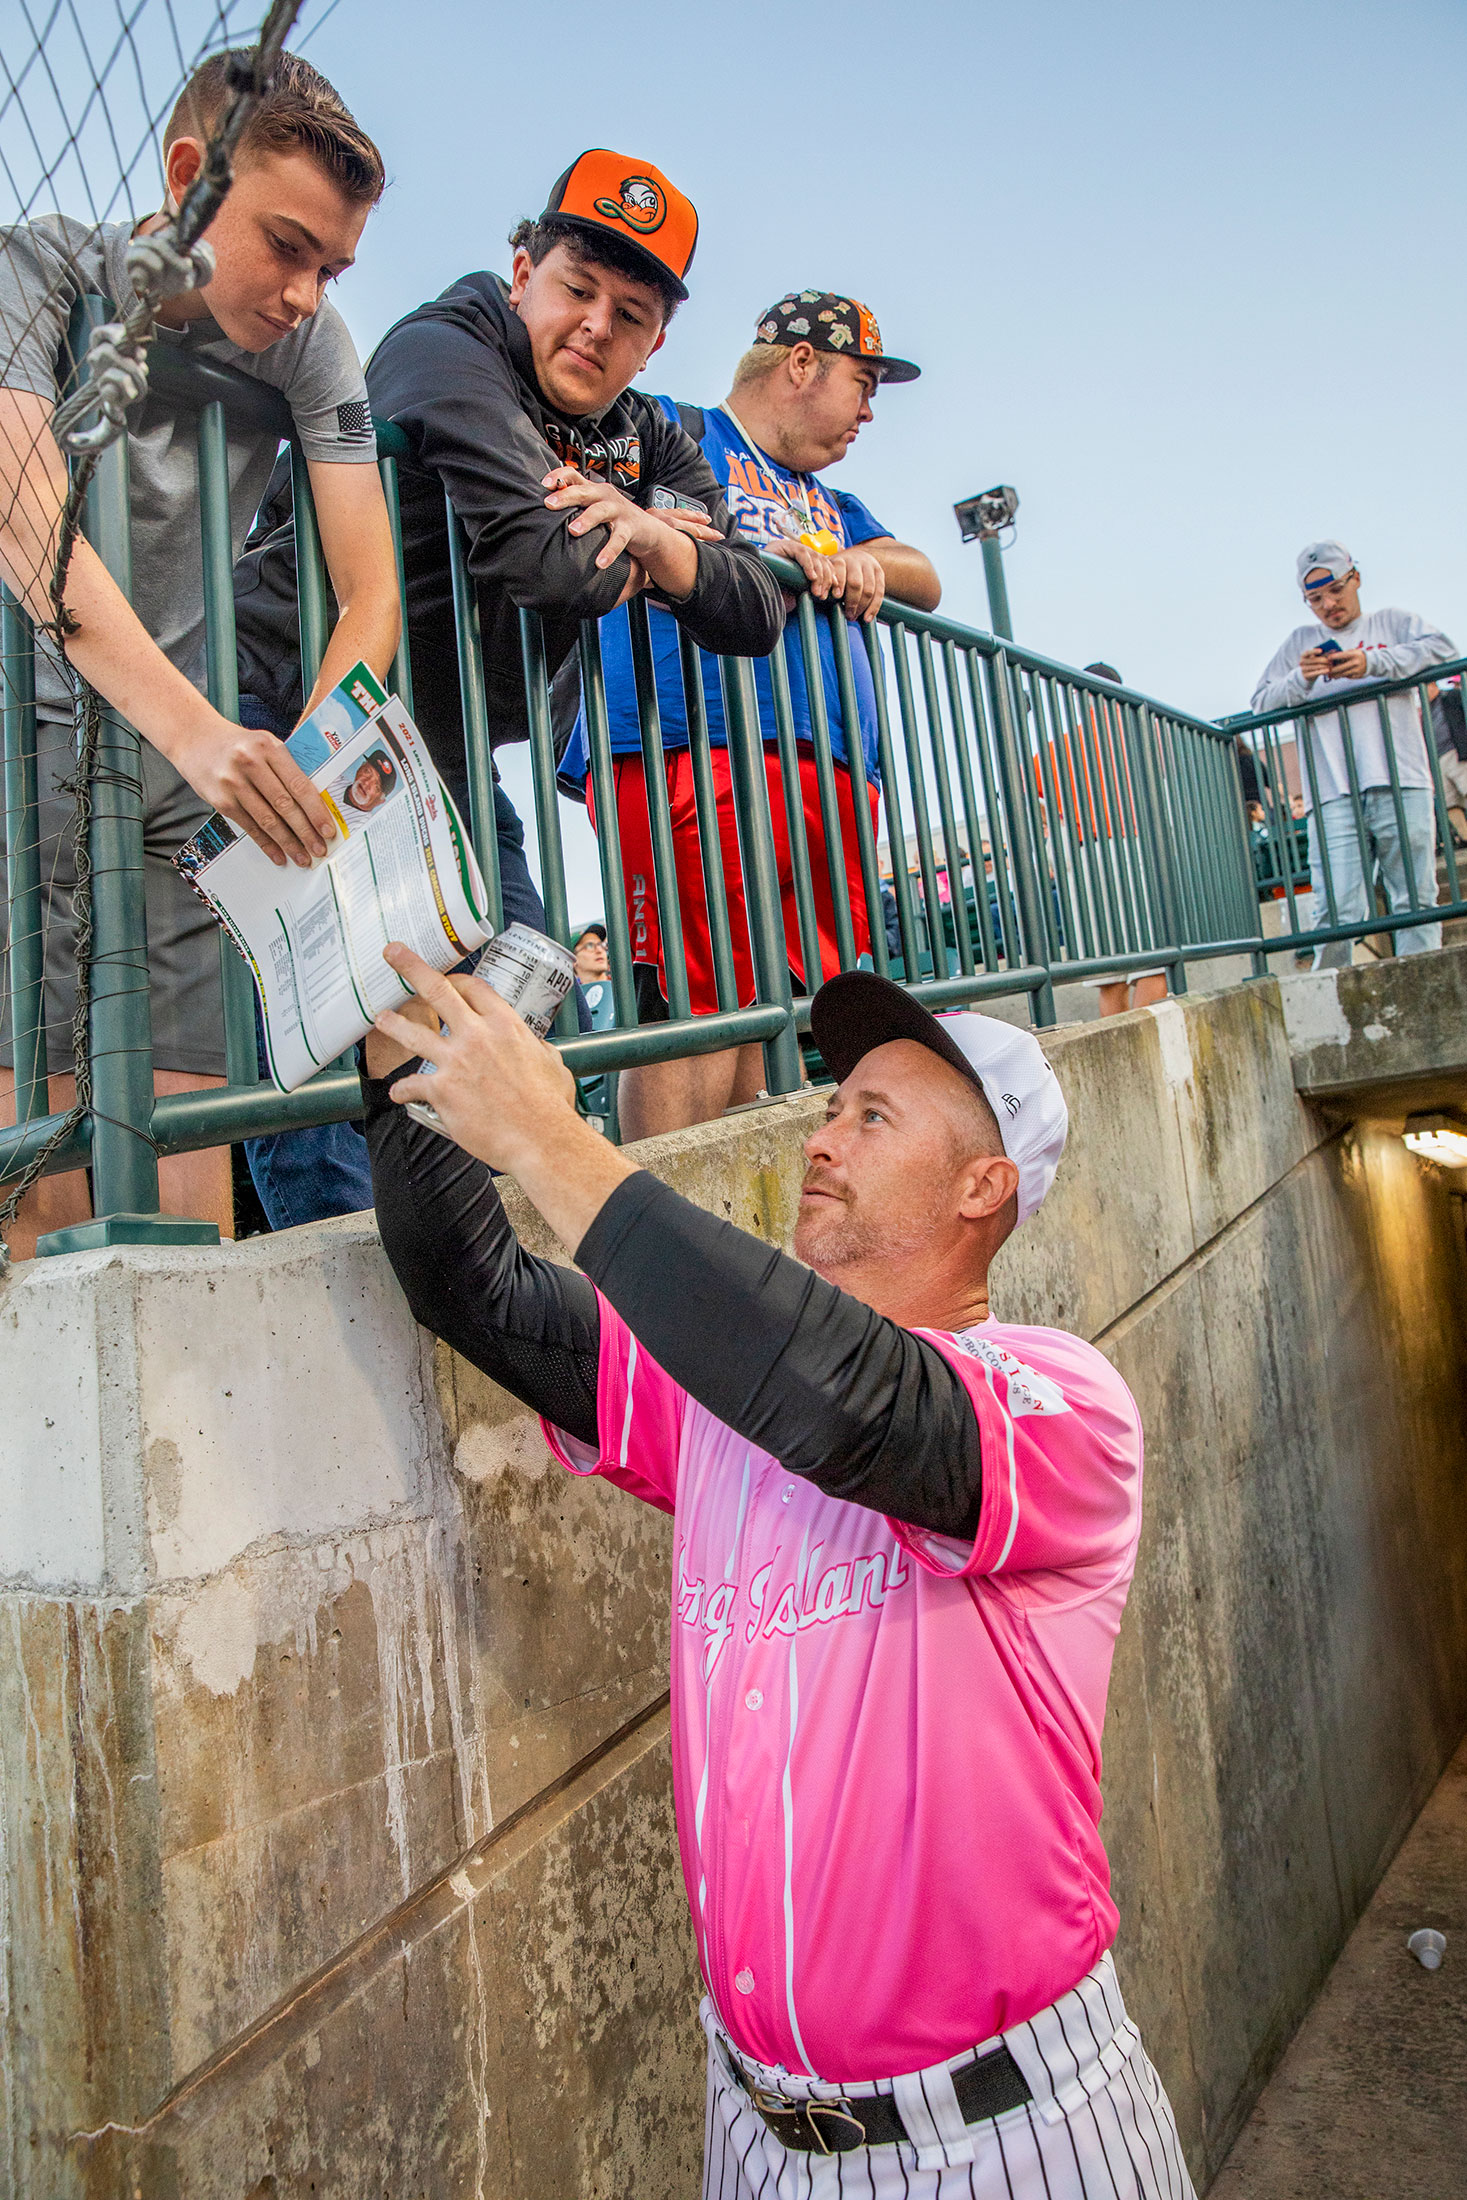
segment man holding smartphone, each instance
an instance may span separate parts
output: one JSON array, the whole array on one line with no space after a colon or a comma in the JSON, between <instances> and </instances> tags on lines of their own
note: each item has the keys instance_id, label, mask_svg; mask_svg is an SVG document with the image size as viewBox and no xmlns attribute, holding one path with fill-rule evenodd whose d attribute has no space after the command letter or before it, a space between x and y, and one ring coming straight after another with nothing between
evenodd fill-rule
<instances>
[{"instance_id":1,"label":"man holding smartphone","mask_svg":"<svg viewBox=\"0 0 1467 2200\"><path fill-rule=\"evenodd\" d=\"M1325 856L1337 924L1363 924L1373 912L1372 874L1379 867L1390 911L1436 906L1436 835L1432 778L1416 695L1404 690L1386 698L1387 735L1377 699L1297 721L1302 783L1309 820L1310 870L1318 922L1331 922L1325 887ZM1320 682L1342 689L1419 674L1457 654L1449 638L1416 614L1393 607L1362 613L1359 573L1351 553L1337 541L1308 544L1297 559L1297 577L1311 621L1293 631L1272 659L1253 692L1251 708L1258 713L1304 703L1326 692ZM1404 926L1396 934L1396 952L1405 955L1440 948L1440 923ZM1327 942L1316 950L1315 968L1345 966L1352 960L1352 941ZM1359 789L1362 832L1357 828L1351 778Z\"/></svg>"}]
</instances>

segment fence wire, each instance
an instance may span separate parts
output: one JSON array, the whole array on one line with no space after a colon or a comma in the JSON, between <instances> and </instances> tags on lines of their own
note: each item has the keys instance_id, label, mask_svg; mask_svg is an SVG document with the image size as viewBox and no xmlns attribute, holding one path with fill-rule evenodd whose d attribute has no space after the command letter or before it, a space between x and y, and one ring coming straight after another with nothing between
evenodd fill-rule
<instances>
[{"instance_id":1,"label":"fence wire","mask_svg":"<svg viewBox=\"0 0 1467 2200\"><path fill-rule=\"evenodd\" d=\"M91 829L97 793L101 699L68 662L63 644L77 626L65 590L95 468L146 389L145 347L163 299L209 281L213 258L202 238L230 190L232 154L302 8L297 0L250 0L17 0L0 54L0 539L0 582L35 625L41 683L33 756L20 757L22 684L15 654L21 623L8 617L1 675L7 780L28 777L29 796L4 829L41 863L40 909L65 912L66 941L46 937L59 914L28 934L11 930L9 883L18 849L0 839L6 890L0 897L0 1123L15 1121L19 1065L13 1059L11 972L19 951L46 971L47 1015L74 1074L74 1097L54 1132L0 1204L0 1273L9 1263L5 1240L25 1196L93 1105L88 1055L92 940ZM71 351L69 331L76 301L99 290L97 253L113 224L132 232L166 206L161 133L191 76L209 55L254 40L236 59L200 172L174 218L129 245L127 265L134 295L111 300L118 319L94 331L85 359ZM57 958L70 967L59 1011L51 1005ZM37 375L41 351L51 371Z\"/></svg>"}]
</instances>

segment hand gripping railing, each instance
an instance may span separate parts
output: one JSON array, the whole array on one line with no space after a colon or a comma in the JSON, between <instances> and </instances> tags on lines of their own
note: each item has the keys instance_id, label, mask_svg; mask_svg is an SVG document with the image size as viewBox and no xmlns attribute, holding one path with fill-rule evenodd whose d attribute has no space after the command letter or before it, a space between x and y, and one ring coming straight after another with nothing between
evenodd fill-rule
<instances>
[{"instance_id":1,"label":"hand gripping railing","mask_svg":"<svg viewBox=\"0 0 1467 2200\"><path fill-rule=\"evenodd\" d=\"M828 886L838 964L853 967L860 931L870 932L869 962L934 1006L1025 994L1035 1023L1053 1022L1055 983L1159 968L1178 992L1196 958L1245 953L1262 972L1265 950L1231 733L992 637L888 601L855 642L839 610L815 604L795 568L774 564L797 609L769 661L710 660L679 634L677 702L685 719L718 1012L690 1015L659 690L645 601L629 606L632 672L648 801L653 883L666 960L667 1021L638 1024L601 641L594 622L582 628L579 667L617 1028L583 1036L564 1010L555 1039L580 1077L754 1042L764 1046L766 1088L775 1095L799 1088L809 995L794 996L790 966L820 967L817 903ZM96 1243L158 1236L157 1156L357 1116L361 1105L356 1073L338 1064L289 1096L258 1080L249 974L223 942L227 1081L221 1088L153 1099L146 964L138 736L108 713L116 796L93 828L99 860L92 1033L95 1109L49 1157L51 1169L91 1161ZM0 1186L13 1181L58 1125L47 1109L31 636L24 612L4 605L4 746L10 915L9 1006L16 1072L16 1128L0 1131ZM224 425L227 411L287 438L288 411L264 385L158 348L150 363L153 389L197 420L209 696L226 717L238 710ZM458 521L447 511L472 832L497 922L500 912L491 727L470 551ZM521 651L542 890L551 932L570 936L549 683L539 617L521 612ZM328 594L304 461L292 452L301 649L308 690L325 649ZM117 443L98 468L87 531L121 585L128 586L126 442ZM843 727L857 727L860 671L870 675L882 831L872 819L860 738L837 763L821 665L821 627L827 630ZM719 835L705 678L721 702L737 831ZM402 576L397 475L411 448L391 424L379 428L379 460ZM802 752L813 760L821 830L807 835L798 781ZM796 651L809 704L809 739L798 739L789 680ZM390 681L411 708L414 675L405 627ZM739 1000L734 938L746 924L753 997ZM841 796L848 769L855 838L848 851ZM781 847L793 913L788 943L781 904Z\"/></svg>"}]
</instances>

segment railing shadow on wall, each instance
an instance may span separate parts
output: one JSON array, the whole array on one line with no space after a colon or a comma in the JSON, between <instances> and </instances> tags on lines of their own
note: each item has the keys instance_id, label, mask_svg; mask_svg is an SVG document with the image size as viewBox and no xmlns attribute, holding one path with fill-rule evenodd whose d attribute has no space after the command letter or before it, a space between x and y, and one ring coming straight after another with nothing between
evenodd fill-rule
<instances>
[{"instance_id":1,"label":"railing shadow on wall","mask_svg":"<svg viewBox=\"0 0 1467 2200\"><path fill-rule=\"evenodd\" d=\"M936 1006L1023 994L1035 1025L1054 1022L1054 983L1160 968L1181 992L1189 961L1243 953L1263 975L1267 953L1335 934L1301 925L1297 850L1279 839L1279 873L1289 884L1289 930L1265 940L1234 746L1235 733L946 619L889 602L860 634L875 694L876 757L896 952L888 944L877 828L861 793L861 741L851 740L858 891L871 937L868 964ZM799 1089L809 1000L793 993L753 664L711 659L724 714L754 983L752 1001L738 1001L728 895L718 835L701 651L681 635L680 666L719 1011L691 1016L647 607L635 600L628 609L656 894L667 968L668 1020L639 1024L620 848L613 830L597 836L616 1028L583 1036L563 1010L555 1041L580 1077L758 1041L771 1095ZM139 736L105 709L91 842L95 888L90 1038L93 1108L48 1155L48 1170L90 1166L96 1217L143 1220L158 1213L158 1157L360 1114L357 1074L343 1061L288 1096L258 1078L251 974L221 934L228 1082L216 1089L154 1098L148 991ZM7 593L3 608L4 777L10 944L7 993L16 1073L16 1126L0 1133L0 1187L20 1174L60 1126L48 1105L32 635L27 615ZM856 935L819 645L826 624L845 726L859 721L851 632L837 608L815 605L798 570L774 561L797 612L765 669L785 790L798 789L798 752L814 754L824 845L811 845L798 798L784 804L804 968L819 967L815 867L828 873L841 968L856 964ZM226 410L290 438L285 402L258 382L152 347L152 387L196 421L209 698L226 717L239 713L224 435ZM501 919L490 730L477 609L462 528L447 510L472 831L496 923ZM550 690L538 615L521 612L522 660L542 888L550 931L567 941L569 926ZM304 457L292 447L301 654L308 691L325 650L329 597ZM124 590L130 577L126 439L106 451L89 491L86 533ZM598 628L588 621L579 640L581 691L596 817L615 820L614 768ZM390 422L378 428L379 464L401 562L397 477L408 439ZM796 742L787 650L799 651L810 709L810 742ZM407 621L389 682L413 708ZM1255 722L1276 748L1280 714ZM1461 913L1454 867L1448 914Z\"/></svg>"}]
</instances>

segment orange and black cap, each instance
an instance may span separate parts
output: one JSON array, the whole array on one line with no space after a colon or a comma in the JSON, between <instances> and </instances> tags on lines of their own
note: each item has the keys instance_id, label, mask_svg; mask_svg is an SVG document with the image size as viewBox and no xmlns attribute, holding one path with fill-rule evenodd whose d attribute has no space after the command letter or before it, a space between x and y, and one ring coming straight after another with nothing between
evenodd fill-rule
<instances>
[{"instance_id":1,"label":"orange and black cap","mask_svg":"<svg viewBox=\"0 0 1467 2200\"><path fill-rule=\"evenodd\" d=\"M809 289L787 294L768 309L755 330L754 345L766 343L792 347L803 340L817 350L861 359L876 368L882 381L903 382L918 378L921 370L915 363L885 354L879 327L869 308L856 299Z\"/></svg>"},{"instance_id":2,"label":"orange and black cap","mask_svg":"<svg viewBox=\"0 0 1467 2200\"><path fill-rule=\"evenodd\" d=\"M654 165L603 148L582 152L553 187L542 218L569 222L590 236L610 234L653 264L657 277L671 284L682 301L690 295L683 280L694 256L698 233L697 209Z\"/></svg>"}]
</instances>

